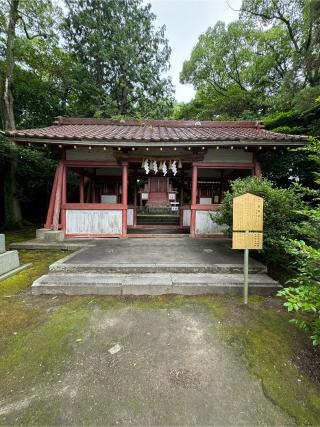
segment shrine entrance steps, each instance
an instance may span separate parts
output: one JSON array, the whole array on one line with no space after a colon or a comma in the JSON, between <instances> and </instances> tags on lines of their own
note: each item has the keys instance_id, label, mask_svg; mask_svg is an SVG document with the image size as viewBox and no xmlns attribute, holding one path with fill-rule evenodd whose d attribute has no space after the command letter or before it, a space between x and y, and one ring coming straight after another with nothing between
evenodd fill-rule
<instances>
[{"instance_id":1,"label":"shrine entrance steps","mask_svg":"<svg viewBox=\"0 0 320 427\"><path fill-rule=\"evenodd\" d=\"M148 226L152 225L169 226L179 226L179 211L172 211L172 207L148 206L143 207L139 207L137 210L137 225L143 225Z\"/></svg>"},{"instance_id":2,"label":"shrine entrance steps","mask_svg":"<svg viewBox=\"0 0 320 427\"><path fill-rule=\"evenodd\" d=\"M242 255L240 251L231 251L229 240L223 239L150 239L129 239L125 240L109 239L102 241L94 241L93 245L85 248L51 265L49 273L36 280L32 286L32 293L37 294L100 295L151 295L174 294L190 295L211 294L241 294L243 286L242 261ZM268 295L279 289L280 285L267 275L265 266L254 260L250 260L249 281L249 293Z\"/></svg>"}]
</instances>

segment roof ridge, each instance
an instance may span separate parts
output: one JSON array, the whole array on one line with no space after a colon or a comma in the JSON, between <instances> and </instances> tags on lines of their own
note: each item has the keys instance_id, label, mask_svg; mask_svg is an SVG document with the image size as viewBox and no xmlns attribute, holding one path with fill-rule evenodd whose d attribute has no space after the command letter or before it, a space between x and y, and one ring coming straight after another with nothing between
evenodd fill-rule
<instances>
[{"instance_id":1,"label":"roof ridge","mask_svg":"<svg viewBox=\"0 0 320 427\"><path fill-rule=\"evenodd\" d=\"M258 121L248 121L244 120L234 121L203 121L181 120L165 120L143 119L139 120L135 119L125 119L115 120L108 118L89 118L71 117L57 116L52 124L56 126L67 125L102 125L125 126L154 127L184 128L247 128L262 129L265 127Z\"/></svg>"}]
</instances>

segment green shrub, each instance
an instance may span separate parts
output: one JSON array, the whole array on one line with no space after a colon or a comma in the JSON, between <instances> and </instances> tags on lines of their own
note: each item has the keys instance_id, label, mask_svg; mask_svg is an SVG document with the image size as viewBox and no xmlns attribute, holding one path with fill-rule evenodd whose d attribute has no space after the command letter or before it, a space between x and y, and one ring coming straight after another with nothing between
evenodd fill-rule
<instances>
[{"instance_id":1,"label":"green shrub","mask_svg":"<svg viewBox=\"0 0 320 427\"><path fill-rule=\"evenodd\" d=\"M291 261L291 265L297 273L295 277L288 280L286 284L289 286L278 292L278 296L284 297L286 301L283 305L290 311L298 312L303 315L292 320L295 324L304 330L309 331L314 345L320 345L320 237L320 207L315 209L305 210L300 213L305 217L300 226L297 227L299 232L304 236L304 240L290 240L286 242L285 247L286 252L290 255ZM307 316L303 316L306 312Z\"/></svg>"},{"instance_id":2,"label":"green shrub","mask_svg":"<svg viewBox=\"0 0 320 427\"><path fill-rule=\"evenodd\" d=\"M294 127L286 126L280 126L272 129L273 132L291 134L304 134L306 131L304 127L300 126L292 126Z\"/></svg>"},{"instance_id":3,"label":"green shrub","mask_svg":"<svg viewBox=\"0 0 320 427\"><path fill-rule=\"evenodd\" d=\"M231 187L230 191L226 192L224 200L218 213L214 220L220 224L227 224L228 227L227 234L231 235L232 225L232 205L234 197L247 193L251 193L264 198L264 251L263 249L264 258L269 262L279 260L279 255L284 252L283 245L286 240L294 238L297 236L296 226L300 219L298 211L303 209L304 205L301 193L297 191L292 187L287 189L277 188L268 180L255 177L249 177L242 179L237 179L231 182Z\"/></svg>"},{"instance_id":4,"label":"green shrub","mask_svg":"<svg viewBox=\"0 0 320 427\"><path fill-rule=\"evenodd\" d=\"M290 258L291 267L298 273L293 277L286 282L287 287L277 294L282 297L287 301L283 304L288 310L297 312L297 317L292 321L299 327L309 332L314 345L320 345L320 209L319 205L320 195L320 190L305 188L301 186L297 186L307 197L312 198L310 205L299 213L301 217L301 221L296 225L296 231L300 237L296 240L291 239L285 242L285 249ZM316 184L320 185L320 141L316 139L312 139L309 144L297 150L307 153L308 158L314 162L314 171L313 176Z\"/></svg>"}]
</instances>

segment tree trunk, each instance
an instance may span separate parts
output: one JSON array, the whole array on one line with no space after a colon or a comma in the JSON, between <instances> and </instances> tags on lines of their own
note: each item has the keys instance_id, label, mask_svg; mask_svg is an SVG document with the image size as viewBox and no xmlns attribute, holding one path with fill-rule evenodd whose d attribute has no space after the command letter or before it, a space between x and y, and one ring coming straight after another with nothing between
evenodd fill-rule
<instances>
[{"instance_id":1,"label":"tree trunk","mask_svg":"<svg viewBox=\"0 0 320 427\"><path fill-rule=\"evenodd\" d=\"M14 73L14 65L15 63L14 54L16 31L16 26L18 18L18 10L19 0L11 0L10 5L10 12L8 22L6 52L6 66L4 80L3 108L4 124L4 130L15 130L15 121L14 117L12 88ZM22 218L19 199L17 195L16 182L17 158L17 151L15 145L10 142L9 149L9 156L6 174L4 178L5 220L5 226L12 227L20 227L22 224Z\"/></svg>"}]
</instances>

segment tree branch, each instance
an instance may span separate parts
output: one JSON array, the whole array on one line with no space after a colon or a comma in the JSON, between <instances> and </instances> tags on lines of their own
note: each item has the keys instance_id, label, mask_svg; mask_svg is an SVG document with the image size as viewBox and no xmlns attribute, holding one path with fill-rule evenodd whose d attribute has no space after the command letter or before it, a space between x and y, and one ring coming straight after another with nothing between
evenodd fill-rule
<instances>
[{"instance_id":1,"label":"tree branch","mask_svg":"<svg viewBox=\"0 0 320 427\"><path fill-rule=\"evenodd\" d=\"M267 15L267 14L255 12L247 9L241 8L241 12L247 13L254 16L262 18L266 20L271 20L276 19L281 21L286 25L289 35L290 38L296 50L299 52L301 51L297 42L295 38L293 30L291 25L288 19L287 20L278 8L277 9L278 15L274 14Z\"/></svg>"},{"instance_id":2,"label":"tree branch","mask_svg":"<svg viewBox=\"0 0 320 427\"><path fill-rule=\"evenodd\" d=\"M47 34L45 33L40 32L36 34L30 35L28 31L27 26L21 14L19 14L18 19L19 20L20 20L23 26L24 31L26 36L28 40L31 40L36 38L39 37L47 38Z\"/></svg>"}]
</instances>

